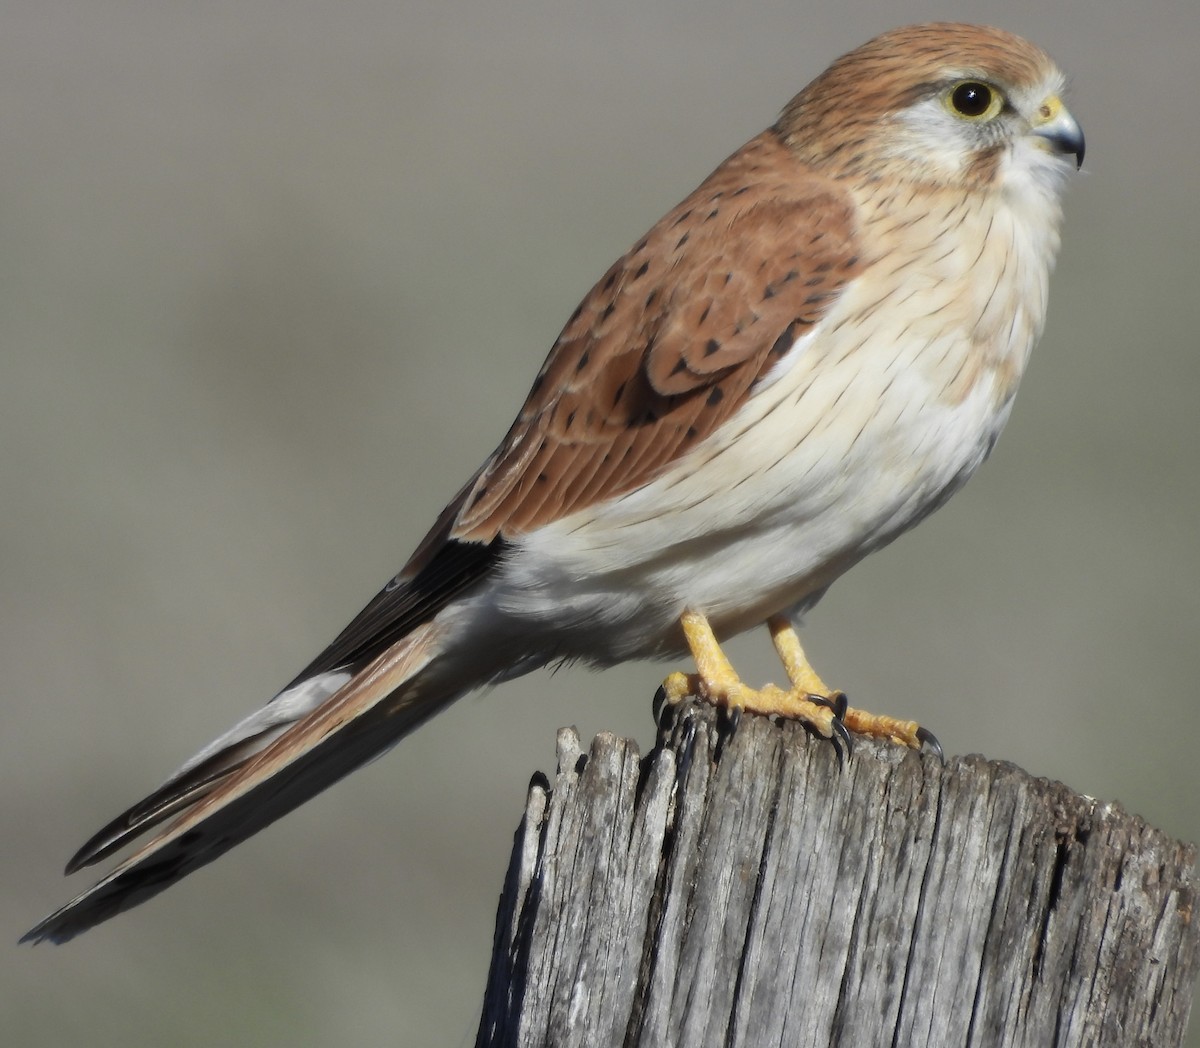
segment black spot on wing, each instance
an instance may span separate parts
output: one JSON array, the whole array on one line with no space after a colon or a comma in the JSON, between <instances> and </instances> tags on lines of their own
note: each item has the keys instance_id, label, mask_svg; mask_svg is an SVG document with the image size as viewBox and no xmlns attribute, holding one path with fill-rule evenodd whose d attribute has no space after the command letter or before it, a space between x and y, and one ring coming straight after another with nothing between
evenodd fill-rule
<instances>
[{"instance_id":1,"label":"black spot on wing","mask_svg":"<svg viewBox=\"0 0 1200 1048\"><path fill-rule=\"evenodd\" d=\"M775 341L770 352L772 356L778 358L784 356L794 343L796 337L795 333L798 325L798 321L793 321Z\"/></svg>"}]
</instances>

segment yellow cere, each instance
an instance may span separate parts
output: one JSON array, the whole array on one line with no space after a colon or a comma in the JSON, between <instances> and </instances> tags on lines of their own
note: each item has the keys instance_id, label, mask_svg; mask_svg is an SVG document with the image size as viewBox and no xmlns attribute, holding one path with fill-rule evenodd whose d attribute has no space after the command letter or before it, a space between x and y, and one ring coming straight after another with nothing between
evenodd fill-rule
<instances>
[{"instance_id":1,"label":"yellow cere","mask_svg":"<svg viewBox=\"0 0 1200 1048\"><path fill-rule=\"evenodd\" d=\"M1050 95L1039 106L1035 124L1039 125L1053 121L1060 113L1063 108L1063 104L1060 98L1056 95Z\"/></svg>"}]
</instances>

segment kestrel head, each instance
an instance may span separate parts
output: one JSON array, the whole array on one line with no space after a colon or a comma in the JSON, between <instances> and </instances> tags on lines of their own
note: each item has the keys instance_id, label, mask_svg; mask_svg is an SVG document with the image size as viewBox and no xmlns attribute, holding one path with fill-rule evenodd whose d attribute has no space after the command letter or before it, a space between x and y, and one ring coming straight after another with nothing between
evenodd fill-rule
<instances>
[{"instance_id":1,"label":"kestrel head","mask_svg":"<svg viewBox=\"0 0 1200 1048\"><path fill-rule=\"evenodd\" d=\"M1065 76L1044 52L1022 38L998 29L964 24L940 23L900 28L884 34L841 57L787 105L776 128L801 159L835 177L883 178L975 188L1034 185L1057 191L1071 168L1082 163L1085 143L1081 129L1059 99Z\"/></svg>"}]
</instances>

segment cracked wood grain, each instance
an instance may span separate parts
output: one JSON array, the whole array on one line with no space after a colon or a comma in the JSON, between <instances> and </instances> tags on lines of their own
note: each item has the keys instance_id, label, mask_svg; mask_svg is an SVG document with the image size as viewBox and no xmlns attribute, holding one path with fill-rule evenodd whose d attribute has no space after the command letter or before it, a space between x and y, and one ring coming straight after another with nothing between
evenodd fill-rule
<instances>
[{"instance_id":1,"label":"cracked wood grain","mask_svg":"<svg viewBox=\"0 0 1200 1048\"><path fill-rule=\"evenodd\" d=\"M940 1046L1178 1046L1183 1040L1200 949L1192 914L1196 895L1195 852L1109 803L1095 801L1007 764L971 757L941 763L895 746L860 742L843 768L832 745L808 737L800 727L748 716L732 734L715 710L693 707L675 718L644 762L633 742L601 734L585 754L573 729L560 730L555 781L534 777L500 904L478 1046L827 1046L900 1048Z\"/></svg>"}]
</instances>

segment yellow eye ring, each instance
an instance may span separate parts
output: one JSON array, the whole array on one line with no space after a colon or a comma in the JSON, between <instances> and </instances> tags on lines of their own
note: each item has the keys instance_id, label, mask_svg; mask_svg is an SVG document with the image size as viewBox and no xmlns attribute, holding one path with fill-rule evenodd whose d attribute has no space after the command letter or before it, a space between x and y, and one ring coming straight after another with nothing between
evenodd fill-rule
<instances>
[{"instance_id":1,"label":"yellow eye ring","mask_svg":"<svg viewBox=\"0 0 1200 1048\"><path fill-rule=\"evenodd\" d=\"M957 116L974 121L984 121L995 117L1001 110L1003 103L1003 97L997 89L986 83L974 80L965 80L955 84L946 94L945 101L948 108Z\"/></svg>"}]
</instances>

